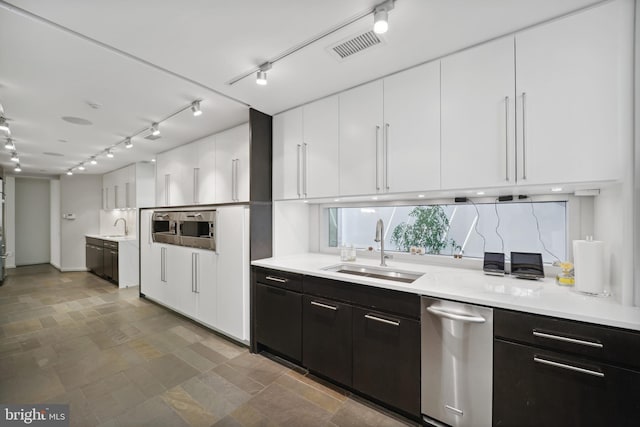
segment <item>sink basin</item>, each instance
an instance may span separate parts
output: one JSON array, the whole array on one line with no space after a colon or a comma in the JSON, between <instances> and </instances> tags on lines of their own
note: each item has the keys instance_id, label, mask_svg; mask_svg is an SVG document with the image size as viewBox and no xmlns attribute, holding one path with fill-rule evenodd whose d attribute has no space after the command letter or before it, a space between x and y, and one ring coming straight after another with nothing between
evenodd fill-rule
<instances>
[{"instance_id":1,"label":"sink basin","mask_svg":"<svg viewBox=\"0 0 640 427\"><path fill-rule=\"evenodd\" d=\"M116 238L127 237L124 235L102 235L102 237L111 238Z\"/></svg>"},{"instance_id":2,"label":"sink basin","mask_svg":"<svg viewBox=\"0 0 640 427\"><path fill-rule=\"evenodd\" d=\"M411 283L421 277L425 273L419 273L403 271L381 268L349 264L339 264L323 268L323 270L328 271L380 279L389 280L406 283Z\"/></svg>"}]
</instances>

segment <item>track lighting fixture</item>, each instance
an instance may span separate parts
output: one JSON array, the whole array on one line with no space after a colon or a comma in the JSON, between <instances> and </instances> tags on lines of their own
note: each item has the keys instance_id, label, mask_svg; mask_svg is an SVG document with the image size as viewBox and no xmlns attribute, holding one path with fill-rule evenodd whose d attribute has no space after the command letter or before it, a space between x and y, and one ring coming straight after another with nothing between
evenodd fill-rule
<instances>
[{"instance_id":1,"label":"track lighting fixture","mask_svg":"<svg viewBox=\"0 0 640 427\"><path fill-rule=\"evenodd\" d=\"M78 166L78 170L84 171L85 169L85 167L83 163L82 163Z\"/></svg>"},{"instance_id":2,"label":"track lighting fixture","mask_svg":"<svg viewBox=\"0 0 640 427\"><path fill-rule=\"evenodd\" d=\"M159 125L156 121L155 123L153 123L150 129L153 136L157 136L160 134Z\"/></svg>"},{"instance_id":3,"label":"track lighting fixture","mask_svg":"<svg viewBox=\"0 0 640 427\"><path fill-rule=\"evenodd\" d=\"M65 173L69 176L73 175L73 173L72 169L67 169L69 170Z\"/></svg>"},{"instance_id":4,"label":"track lighting fixture","mask_svg":"<svg viewBox=\"0 0 640 427\"><path fill-rule=\"evenodd\" d=\"M17 163L14 169L15 172L21 172L22 170L19 163Z\"/></svg>"},{"instance_id":5,"label":"track lighting fixture","mask_svg":"<svg viewBox=\"0 0 640 427\"><path fill-rule=\"evenodd\" d=\"M261 65L260 64L259 70L257 73L256 79L256 83L259 85L267 85L267 71L271 69L272 68L272 64L268 62L265 63Z\"/></svg>"},{"instance_id":6,"label":"track lighting fixture","mask_svg":"<svg viewBox=\"0 0 640 427\"><path fill-rule=\"evenodd\" d=\"M11 161L15 162L19 162L19 158L17 152L13 152L11 157Z\"/></svg>"},{"instance_id":7,"label":"track lighting fixture","mask_svg":"<svg viewBox=\"0 0 640 427\"><path fill-rule=\"evenodd\" d=\"M97 163L97 159L96 161L95 156L93 156L92 158L91 156L90 163L92 165L96 165Z\"/></svg>"},{"instance_id":8,"label":"track lighting fixture","mask_svg":"<svg viewBox=\"0 0 640 427\"><path fill-rule=\"evenodd\" d=\"M114 156L113 152L111 150L107 150L106 155L109 158L113 158Z\"/></svg>"},{"instance_id":9,"label":"track lighting fixture","mask_svg":"<svg viewBox=\"0 0 640 427\"><path fill-rule=\"evenodd\" d=\"M394 0L388 0L374 7L374 27L373 29L376 34L385 34L388 30L388 12L394 8Z\"/></svg>"},{"instance_id":10,"label":"track lighting fixture","mask_svg":"<svg viewBox=\"0 0 640 427\"><path fill-rule=\"evenodd\" d=\"M7 138L5 144L5 149L10 150L15 150L15 145L12 139L11 138Z\"/></svg>"},{"instance_id":11,"label":"track lighting fixture","mask_svg":"<svg viewBox=\"0 0 640 427\"><path fill-rule=\"evenodd\" d=\"M200 105L200 101L198 100L196 101L194 101L191 105L191 109L193 113L193 116L199 116L203 113L202 112Z\"/></svg>"},{"instance_id":12,"label":"track lighting fixture","mask_svg":"<svg viewBox=\"0 0 640 427\"><path fill-rule=\"evenodd\" d=\"M130 137L129 137L127 139L126 137L124 144L126 146L124 147L128 149L133 147L133 144Z\"/></svg>"},{"instance_id":13,"label":"track lighting fixture","mask_svg":"<svg viewBox=\"0 0 640 427\"><path fill-rule=\"evenodd\" d=\"M0 116L0 130L3 131L8 135L12 134L11 133L8 122L4 116Z\"/></svg>"}]
</instances>

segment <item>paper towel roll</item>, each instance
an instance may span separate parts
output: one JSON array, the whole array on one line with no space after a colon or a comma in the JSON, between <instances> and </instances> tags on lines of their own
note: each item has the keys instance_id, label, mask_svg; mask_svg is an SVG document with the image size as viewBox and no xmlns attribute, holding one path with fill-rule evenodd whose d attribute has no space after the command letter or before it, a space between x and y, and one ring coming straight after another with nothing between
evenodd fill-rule
<instances>
[{"instance_id":1,"label":"paper towel roll","mask_svg":"<svg viewBox=\"0 0 640 427\"><path fill-rule=\"evenodd\" d=\"M583 292L594 294L603 294L605 283L604 264L604 243L601 241L587 240L574 240L573 245L575 284L576 289Z\"/></svg>"}]
</instances>

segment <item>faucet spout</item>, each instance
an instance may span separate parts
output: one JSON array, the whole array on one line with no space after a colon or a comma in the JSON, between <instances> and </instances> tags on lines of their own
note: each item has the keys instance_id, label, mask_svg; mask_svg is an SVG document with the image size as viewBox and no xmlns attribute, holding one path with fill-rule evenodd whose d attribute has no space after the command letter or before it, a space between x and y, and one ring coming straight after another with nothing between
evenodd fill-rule
<instances>
[{"instance_id":1,"label":"faucet spout","mask_svg":"<svg viewBox=\"0 0 640 427\"><path fill-rule=\"evenodd\" d=\"M380 266L387 267L386 260L388 258L392 257L388 255L385 255L384 244L384 224L382 219L378 219L376 226L376 231L374 241L380 243L380 247L381 261Z\"/></svg>"},{"instance_id":2,"label":"faucet spout","mask_svg":"<svg viewBox=\"0 0 640 427\"><path fill-rule=\"evenodd\" d=\"M126 219L121 217L121 218L116 219L114 223L114 228L117 225L118 221L122 220L124 224L124 230L125 236L128 235L128 228L127 226Z\"/></svg>"}]
</instances>

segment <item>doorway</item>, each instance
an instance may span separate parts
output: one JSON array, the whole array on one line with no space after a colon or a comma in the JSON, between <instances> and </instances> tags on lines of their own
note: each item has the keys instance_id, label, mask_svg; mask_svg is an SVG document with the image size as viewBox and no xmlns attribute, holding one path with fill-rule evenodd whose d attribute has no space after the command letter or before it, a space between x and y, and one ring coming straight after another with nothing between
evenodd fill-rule
<instances>
[{"instance_id":1,"label":"doorway","mask_svg":"<svg viewBox=\"0 0 640 427\"><path fill-rule=\"evenodd\" d=\"M15 254L16 266L50 263L50 214L50 183L48 179L30 178L15 178Z\"/></svg>"}]
</instances>

